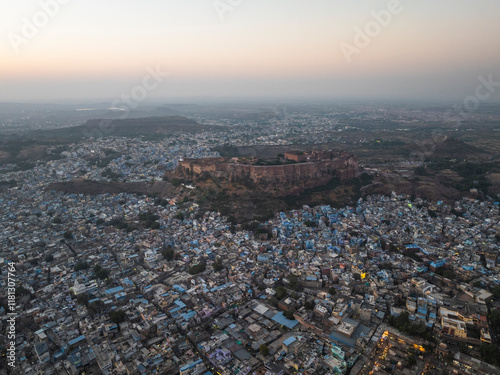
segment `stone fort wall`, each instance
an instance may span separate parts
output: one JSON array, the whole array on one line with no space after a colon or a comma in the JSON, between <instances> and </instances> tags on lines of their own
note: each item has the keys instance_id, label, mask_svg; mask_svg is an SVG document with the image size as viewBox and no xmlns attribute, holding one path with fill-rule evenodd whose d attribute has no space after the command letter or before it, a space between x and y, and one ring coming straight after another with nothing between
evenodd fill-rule
<instances>
[{"instance_id":1,"label":"stone fort wall","mask_svg":"<svg viewBox=\"0 0 500 375\"><path fill-rule=\"evenodd\" d=\"M338 156L327 160L308 160L293 164L275 165L265 166L246 164L240 164L233 160L225 158L193 159L187 159L180 162L178 171L184 174L197 174L201 175L205 172L211 173L217 177L227 179L231 181L243 181L249 179L256 183L303 184L314 186L316 181L319 184L325 183L325 177L330 177L336 176L343 180L349 179L355 177L359 174L359 167L357 159L344 153L337 153Z\"/></svg>"}]
</instances>

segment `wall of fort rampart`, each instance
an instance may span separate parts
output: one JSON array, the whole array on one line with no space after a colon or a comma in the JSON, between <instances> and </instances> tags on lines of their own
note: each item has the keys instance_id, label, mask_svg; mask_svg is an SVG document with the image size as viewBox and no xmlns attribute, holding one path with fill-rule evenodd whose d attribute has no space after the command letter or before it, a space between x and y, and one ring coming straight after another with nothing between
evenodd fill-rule
<instances>
[{"instance_id":1,"label":"wall of fort rampart","mask_svg":"<svg viewBox=\"0 0 500 375\"><path fill-rule=\"evenodd\" d=\"M248 164L241 164L231 160L223 158L203 159L187 159L180 162L179 169L182 173L193 174L202 174L206 172L214 174L220 178L226 178L231 181L243 180L249 179L256 183L273 183L288 184L303 183L323 179L327 176L337 176L342 179L348 179L357 176L359 168L357 160L353 157L338 153L341 157L330 160L319 160L303 162L291 164L263 166Z\"/></svg>"}]
</instances>

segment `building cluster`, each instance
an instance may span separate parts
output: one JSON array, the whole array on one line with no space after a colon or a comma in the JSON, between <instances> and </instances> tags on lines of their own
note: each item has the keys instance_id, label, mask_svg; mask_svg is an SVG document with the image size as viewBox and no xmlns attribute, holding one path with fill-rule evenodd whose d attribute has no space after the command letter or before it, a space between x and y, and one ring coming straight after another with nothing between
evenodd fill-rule
<instances>
[{"instance_id":1,"label":"building cluster","mask_svg":"<svg viewBox=\"0 0 500 375\"><path fill-rule=\"evenodd\" d=\"M350 207L317 206L276 213L275 217L254 227L232 225L217 212L202 212L194 202L126 193L94 195L70 194L45 189L50 182L68 181L78 176L105 183L114 180L149 181L161 178L165 169L174 169L181 158L213 158L213 134L202 134L158 141L113 138L88 141L60 153L61 159L38 162L35 167L21 172L4 165L1 181L16 181L16 186L2 185L0 205L0 259L2 274L0 281L0 328L4 333L8 324L7 285L7 262L16 264L16 372L22 374L274 374L417 373L437 373L435 368L458 373L495 373L499 370L486 363L498 337L500 317L491 314L500 307L499 247L500 219L498 202L465 199L452 203L426 201L404 195L369 196ZM7 346L4 335L0 335L0 346Z\"/></svg>"},{"instance_id":2,"label":"building cluster","mask_svg":"<svg viewBox=\"0 0 500 375\"><path fill-rule=\"evenodd\" d=\"M452 206L438 202L434 204L397 195L367 197L355 206L338 209L326 205L280 213L253 232L230 226L217 212L199 212L193 203L181 208L174 199L165 205L157 205L152 198L127 194L90 196L41 191L38 196L25 197L21 188L8 191L0 201L2 208L2 262L13 261L17 268L18 286L16 296L18 322L17 347L20 367L25 374L60 373L78 374L84 369L106 374L141 374L168 373L193 374L274 374L300 372L314 374L344 373L362 363L383 368L373 357L386 349L396 362L391 370L409 369L402 350L385 345L380 329L402 337L427 333L440 339L433 349L423 346L425 340L404 342L422 346L413 365L428 368L427 355L454 354L453 344L478 345L495 341L488 319L488 306L495 304L492 290L499 285L497 239L499 221L498 204L464 199ZM153 230L144 223L152 217L160 225ZM5 307L0 308L3 326L7 318ZM416 327L413 333L403 331L409 326Z\"/></svg>"}]
</instances>

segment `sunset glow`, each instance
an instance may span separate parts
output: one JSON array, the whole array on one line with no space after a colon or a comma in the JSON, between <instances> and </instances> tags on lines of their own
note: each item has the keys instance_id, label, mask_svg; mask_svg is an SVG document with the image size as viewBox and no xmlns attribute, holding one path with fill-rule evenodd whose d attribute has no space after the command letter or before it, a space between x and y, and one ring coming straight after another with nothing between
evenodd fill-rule
<instances>
[{"instance_id":1,"label":"sunset glow","mask_svg":"<svg viewBox=\"0 0 500 375\"><path fill-rule=\"evenodd\" d=\"M419 98L431 95L444 99L463 96L480 74L500 74L500 46L498 42L500 5L497 1L483 0L475 2L461 1L399 1L400 13L392 15L389 23L347 62L340 46L342 42L353 46L357 30L364 30L375 18L373 14L388 9L388 1L358 1L354 4L343 1L244 1L219 17L212 0L175 1L118 1L74 0L63 4L55 0L31 1L1 2L0 7L0 26L2 34L0 69L0 100L46 100L68 98L112 97L143 75L145 67L159 64L172 75L171 85L155 92L154 97L279 95L283 96L371 96L370 93L396 97ZM45 24L42 28L35 25L34 37L26 37L26 22ZM54 15L50 17L41 4L51 3ZM415 91L409 92L408 85L417 84ZM50 85L50 95L46 89Z\"/></svg>"}]
</instances>

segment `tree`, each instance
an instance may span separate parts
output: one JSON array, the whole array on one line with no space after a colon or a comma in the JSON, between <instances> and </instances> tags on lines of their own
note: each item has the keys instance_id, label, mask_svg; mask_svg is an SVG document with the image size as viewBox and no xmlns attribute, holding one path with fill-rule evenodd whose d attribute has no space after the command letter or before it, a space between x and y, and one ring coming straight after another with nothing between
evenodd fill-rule
<instances>
[{"instance_id":1,"label":"tree","mask_svg":"<svg viewBox=\"0 0 500 375\"><path fill-rule=\"evenodd\" d=\"M51 254L50 254L45 257L45 261L48 263L50 263L54 260L54 256Z\"/></svg>"},{"instance_id":2,"label":"tree","mask_svg":"<svg viewBox=\"0 0 500 375\"><path fill-rule=\"evenodd\" d=\"M455 279L456 278L456 274L451 270L445 269L443 272L443 277L447 278L451 280Z\"/></svg>"},{"instance_id":3,"label":"tree","mask_svg":"<svg viewBox=\"0 0 500 375\"><path fill-rule=\"evenodd\" d=\"M109 271L107 269L103 268L99 265L95 265L97 266L94 266L94 273L96 277L97 278L102 280L107 279L109 275Z\"/></svg>"},{"instance_id":4,"label":"tree","mask_svg":"<svg viewBox=\"0 0 500 375\"><path fill-rule=\"evenodd\" d=\"M109 315L110 320L115 323L118 324L124 322L125 320L126 315L124 311L120 310L114 310L116 311L112 311Z\"/></svg>"},{"instance_id":5,"label":"tree","mask_svg":"<svg viewBox=\"0 0 500 375\"><path fill-rule=\"evenodd\" d=\"M308 310L313 310L315 305L314 300L309 300L304 303L304 307Z\"/></svg>"},{"instance_id":6,"label":"tree","mask_svg":"<svg viewBox=\"0 0 500 375\"><path fill-rule=\"evenodd\" d=\"M287 310L284 314L285 317L289 320L294 320L294 316L293 316L295 311L291 310Z\"/></svg>"},{"instance_id":7,"label":"tree","mask_svg":"<svg viewBox=\"0 0 500 375\"><path fill-rule=\"evenodd\" d=\"M298 278L295 274L291 273L288 276L289 285L291 289L295 289L299 286L299 282Z\"/></svg>"},{"instance_id":8,"label":"tree","mask_svg":"<svg viewBox=\"0 0 500 375\"><path fill-rule=\"evenodd\" d=\"M85 270L89 268L89 264L85 261L84 260L80 260L75 264L74 269L76 272L81 270Z\"/></svg>"},{"instance_id":9,"label":"tree","mask_svg":"<svg viewBox=\"0 0 500 375\"><path fill-rule=\"evenodd\" d=\"M25 295L30 295L30 294L29 290L20 285L15 288L15 295L18 297Z\"/></svg>"},{"instance_id":10,"label":"tree","mask_svg":"<svg viewBox=\"0 0 500 375\"><path fill-rule=\"evenodd\" d=\"M53 220L52 222L55 224L62 224L62 220L60 216L56 216Z\"/></svg>"},{"instance_id":11,"label":"tree","mask_svg":"<svg viewBox=\"0 0 500 375\"><path fill-rule=\"evenodd\" d=\"M205 271L206 269L206 265L203 263L199 263L201 264L197 264L190 267L188 272L192 275L198 274Z\"/></svg>"},{"instance_id":12,"label":"tree","mask_svg":"<svg viewBox=\"0 0 500 375\"><path fill-rule=\"evenodd\" d=\"M88 304L89 298L87 294L81 294L77 296L76 300L79 304L87 306Z\"/></svg>"},{"instance_id":13,"label":"tree","mask_svg":"<svg viewBox=\"0 0 500 375\"><path fill-rule=\"evenodd\" d=\"M417 363L415 356L412 354L411 353L408 357L408 367L411 368Z\"/></svg>"},{"instance_id":14,"label":"tree","mask_svg":"<svg viewBox=\"0 0 500 375\"><path fill-rule=\"evenodd\" d=\"M497 344L494 344L482 343L479 349L481 354L481 359L491 364L499 366L500 362L500 352L499 348Z\"/></svg>"},{"instance_id":15,"label":"tree","mask_svg":"<svg viewBox=\"0 0 500 375\"><path fill-rule=\"evenodd\" d=\"M355 273L353 276L356 281L362 280L361 279L361 275L359 273Z\"/></svg>"},{"instance_id":16,"label":"tree","mask_svg":"<svg viewBox=\"0 0 500 375\"><path fill-rule=\"evenodd\" d=\"M269 353L269 349L265 344L261 344L263 345L260 345L259 349L260 351L263 356L267 356Z\"/></svg>"},{"instance_id":17,"label":"tree","mask_svg":"<svg viewBox=\"0 0 500 375\"><path fill-rule=\"evenodd\" d=\"M173 260L175 256L175 252L173 248L170 246L169 246L164 249L163 248L162 254L164 258L168 261L172 261Z\"/></svg>"},{"instance_id":18,"label":"tree","mask_svg":"<svg viewBox=\"0 0 500 375\"><path fill-rule=\"evenodd\" d=\"M436 218L438 216L435 211L434 211L430 209L428 209L428 216L431 218Z\"/></svg>"},{"instance_id":19,"label":"tree","mask_svg":"<svg viewBox=\"0 0 500 375\"><path fill-rule=\"evenodd\" d=\"M381 239L380 242L381 248L384 250L388 249L387 248L387 244L385 240L383 239Z\"/></svg>"},{"instance_id":20,"label":"tree","mask_svg":"<svg viewBox=\"0 0 500 375\"><path fill-rule=\"evenodd\" d=\"M497 309L491 309L490 315L489 317L489 321L491 325L495 330L496 331L500 330L500 311Z\"/></svg>"},{"instance_id":21,"label":"tree","mask_svg":"<svg viewBox=\"0 0 500 375\"><path fill-rule=\"evenodd\" d=\"M393 264L389 262L385 262L380 265L380 267L381 269L392 270L393 265L391 265Z\"/></svg>"},{"instance_id":22,"label":"tree","mask_svg":"<svg viewBox=\"0 0 500 375\"><path fill-rule=\"evenodd\" d=\"M282 286L278 286L275 290L276 294L275 295L278 300L280 300L284 298L287 294L287 293L286 289Z\"/></svg>"},{"instance_id":23,"label":"tree","mask_svg":"<svg viewBox=\"0 0 500 375\"><path fill-rule=\"evenodd\" d=\"M496 299L500 298L500 286L497 286L492 289L492 293L495 299Z\"/></svg>"},{"instance_id":24,"label":"tree","mask_svg":"<svg viewBox=\"0 0 500 375\"><path fill-rule=\"evenodd\" d=\"M317 227L317 226L316 222L310 220L306 220L305 222L304 220L304 225L307 227Z\"/></svg>"},{"instance_id":25,"label":"tree","mask_svg":"<svg viewBox=\"0 0 500 375\"><path fill-rule=\"evenodd\" d=\"M174 218L181 220L182 222L185 218L184 214L181 212L180 212L174 216L176 217Z\"/></svg>"},{"instance_id":26,"label":"tree","mask_svg":"<svg viewBox=\"0 0 500 375\"><path fill-rule=\"evenodd\" d=\"M71 231L67 231L66 233L65 231L63 235L64 239L72 239L73 237L73 235Z\"/></svg>"},{"instance_id":27,"label":"tree","mask_svg":"<svg viewBox=\"0 0 500 375\"><path fill-rule=\"evenodd\" d=\"M218 272L224 269L224 267L222 263L222 260L219 256L213 264L213 267L216 272Z\"/></svg>"},{"instance_id":28,"label":"tree","mask_svg":"<svg viewBox=\"0 0 500 375\"><path fill-rule=\"evenodd\" d=\"M426 170L425 166L419 166L414 169L414 173L419 176L425 176L429 174L426 171Z\"/></svg>"},{"instance_id":29,"label":"tree","mask_svg":"<svg viewBox=\"0 0 500 375\"><path fill-rule=\"evenodd\" d=\"M100 301L94 301L87 306L87 311L88 309L89 314L93 316L99 313L103 310L104 304Z\"/></svg>"},{"instance_id":30,"label":"tree","mask_svg":"<svg viewBox=\"0 0 500 375\"><path fill-rule=\"evenodd\" d=\"M328 291L329 294L333 296L333 295L337 294L335 293L337 292L335 287L330 287Z\"/></svg>"}]
</instances>

